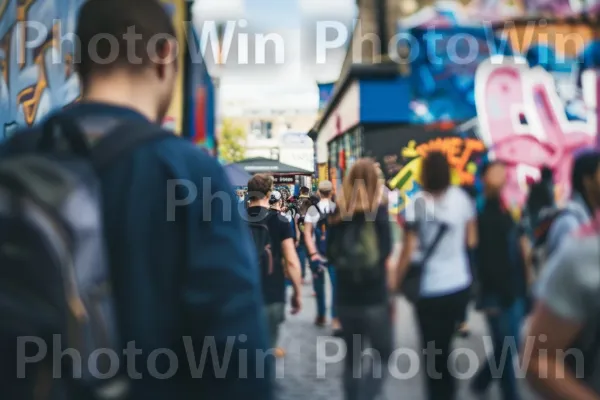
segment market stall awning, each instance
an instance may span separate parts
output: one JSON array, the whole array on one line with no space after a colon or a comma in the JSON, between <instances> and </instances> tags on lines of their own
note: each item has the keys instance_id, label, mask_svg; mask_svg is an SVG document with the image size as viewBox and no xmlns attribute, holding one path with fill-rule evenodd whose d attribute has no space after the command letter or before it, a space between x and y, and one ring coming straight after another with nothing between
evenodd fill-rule
<instances>
[{"instance_id":1,"label":"market stall awning","mask_svg":"<svg viewBox=\"0 0 600 400\"><path fill-rule=\"evenodd\" d=\"M313 172L307 170L282 163L280 161L266 158L252 158L250 159L243 160L233 164L243 168L246 173L253 174L261 173L280 174L307 175L313 175Z\"/></svg>"},{"instance_id":2,"label":"market stall awning","mask_svg":"<svg viewBox=\"0 0 600 400\"><path fill-rule=\"evenodd\" d=\"M236 164L230 164L225 166L225 170L231 184L236 187L243 187L247 186L248 181L251 179L252 175L245 171L244 168Z\"/></svg>"}]
</instances>

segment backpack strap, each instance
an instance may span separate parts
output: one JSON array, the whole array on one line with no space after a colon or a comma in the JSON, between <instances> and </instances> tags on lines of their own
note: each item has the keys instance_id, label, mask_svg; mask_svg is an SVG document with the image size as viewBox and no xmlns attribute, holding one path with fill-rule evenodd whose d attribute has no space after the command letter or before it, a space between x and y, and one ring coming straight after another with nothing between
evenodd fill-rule
<instances>
[{"instance_id":1,"label":"backpack strap","mask_svg":"<svg viewBox=\"0 0 600 400\"><path fill-rule=\"evenodd\" d=\"M91 155L92 163L96 169L101 170L112 164L115 160L133 150L144 143L162 138L173 137L177 136L157 125L136 121L129 121L119 125L110 131L103 137L99 141L91 150Z\"/></svg>"}]
</instances>

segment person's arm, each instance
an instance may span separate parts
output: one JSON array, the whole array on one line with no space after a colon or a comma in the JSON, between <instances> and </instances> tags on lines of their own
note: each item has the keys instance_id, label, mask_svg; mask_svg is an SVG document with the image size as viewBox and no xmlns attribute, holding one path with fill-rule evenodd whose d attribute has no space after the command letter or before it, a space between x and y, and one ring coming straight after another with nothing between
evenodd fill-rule
<instances>
[{"instance_id":1,"label":"person's arm","mask_svg":"<svg viewBox=\"0 0 600 400\"><path fill-rule=\"evenodd\" d=\"M462 193L464 198L465 205L464 209L465 213L466 227L466 241L467 249L470 251L476 248L478 244L479 239L477 221L477 211L476 206L473 200L469 197L467 193L463 191Z\"/></svg>"},{"instance_id":2,"label":"person's arm","mask_svg":"<svg viewBox=\"0 0 600 400\"><path fill-rule=\"evenodd\" d=\"M298 225L299 215L297 214L295 214L294 219L294 228L296 232L296 241L295 245L297 248L303 239Z\"/></svg>"},{"instance_id":3,"label":"person's arm","mask_svg":"<svg viewBox=\"0 0 600 400\"><path fill-rule=\"evenodd\" d=\"M392 261L391 255L392 257L393 242L389 215L386 207L380 207L377 215L378 241L380 248L380 252L385 258L385 266L388 290L392 293L396 292L397 283L396 266Z\"/></svg>"},{"instance_id":4,"label":"person's arm","mask_svg":"<svg viewBox=\"0 0 600 400\"><path fill-rule=\"evenodd\" d=\"M474 217L467 222L466 229L466 244L468 249L471 250L475 249L477 247L479 238L478 237L477 219Z\"/></svg>"},{"instance_id":5,"label":"person's arm","mask_svg":"<svg viewBox=\"0 0 600 400\"><path fill-rule=\"evenodd\" d=\"M542 302L536 305L531 320L530 330L527 337L533 339L525 341L523 353L524 363L527 367L527 377L530 383L546 398L560 400L600 400L599 396L575 378L574 373L564 366L564 357L559 358L559 354L563 354L575 341L582 329L582 325L572 320L560 317ZM538 340L542 335L548 339L545 341Z\"/></svg>"},{"instance_id":6,"label":"person's arm","mask_svg":"<svg viewBox=\"0 0 600 400\"><path fill-rule=\"evenodd\" d=\"M292 305L292 314L297 314L301 309L301 284L302 280L300 263L294 242L291 238L285 240L282 243L282 248L285 261L285 266L287 275L292 284L294 292L294 297Z\"/></svg>"},{"instance_id":7,"label":"person's arm","mask_svg":"<svg viewBox=\"0 0 600 400\"><path fill-rule=\"evenodd\" d=\"M542 394L551 398L563 400L600 400L599 396L574 376L571 370L564 368L564 354L574 343L585 323L595 317L594 303L599 284L593 280L594 272L589 269L598 267L595 259L592 263L580 257L590 257L580 247L577 237L569 240L550 260L548 264L542 271L538 288L538 301L532 315L528 336L522 355L524 363L527 367L527 377L534 387ZM539 340L542 334L546 337L544 341Z\"/></svg>"},{"instance_id":8,"label":"person's arm","mask_svg":"<svg viewBox=\"0 0 600 400\"><path fill-rule=\"evenodd\" d=\"M525 274L528 285L533 285L535 278L535 274L533 262L533 253L531 243L529 239L525 234L521 234L519 241L519 245L521 253L521 256L524 262L525 270Z\"/></svg>"},{"instance_id":9,"label":"person's arm","mask_svg":"<svg viewBox=\"0 0 600 400\"><path fill-rule=\"evenodd\" d=\"M411 229L406 229L403 236L403 240L401 252L397 266L395 270L397 286L395 287L401 287L405 276L411 261L413 252L418 240L417 234L415 230Z\"/></svg>"},{"instance_id":10,"label":"person's arm","mask_svg":"<svg viewBox=\"0 0 600 400\"><path fill-rule=\"evenodd\" d=\"M190 204L180 208L182 216L177 218L185 233L185 243L181 243L180 253L185 254L186 263L181 276L182 289L181 302L184 319L184 337L189 337L190 342L183 357L196 365L204 361L202 379L196 379L198 391L205 399L217 399L240 400L244 399L269 400L273 398L270 375L273 368L271 357L262 357L270 346L262 295L258 260L247 225L237 209L233 190L224 171L217 161L193 152L193 160L188 161L187 171L192 171L191 179L197 188L198 198ZM228 361L227 367L221 370L215 369L212 365L223 365L223 359ZM216 349L216 353L202 350L206 345ZM247 378L239 379L241 368L247 373ZM189 352L190 345L194 350L193 354Z\"/></svg>"}]
</instances>

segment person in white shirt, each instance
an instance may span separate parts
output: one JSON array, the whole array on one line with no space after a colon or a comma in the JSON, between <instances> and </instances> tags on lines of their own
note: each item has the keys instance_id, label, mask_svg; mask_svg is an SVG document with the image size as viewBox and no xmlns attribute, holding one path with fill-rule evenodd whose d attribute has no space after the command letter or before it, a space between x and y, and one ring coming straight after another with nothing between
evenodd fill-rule
<instances>
[{"instance_id":1,"label":"person in white shirt","mask_svg":"<svg viewBox=\"0 0 600 400\"><path fill-rule=\"evenodd\" d=\"M452 338L463 319L465 308L469 302L472 277L466 248L473 249L477 244L476 208L468 194L458 187L450 185L450 168L446 156L439 152L430 152L423 161L421 176L424 198L414 201L413 213L408 212L402 249L397 271L401 288L412 259L416 260L421 269L420 290L415 306L419 324L426 370L439 372L435 374L427 374L428 399L436 400L454 400L456 396L456 383L448 366ZM423 255L432 244L442 231L439 241L425 262L421 262ZM412 257L415 247L417 251L416 257Z\"/></svg>"},{"instance_id":2,"label":"person in white shirt","mask_svg":"<svg viewBox=\"0 0 600 400\"><path fill-rule=\"evenodd\" d=\"M326 323L326 316L327 308L325 294L326 271L329 275L329 279L331 284L331 300L330 307L332 322L332 328L336 336L341 335L341 326L338 320L334 302L336 281L334 268L327 261L324 255L326 251L327 221L327 215L335 211L335 204L332 200L333 190L333 186L332 182L326 180L320 182L318 188L320 200L309 208L304 219L304 237L310 261L311 269L313 273L313 286L315 291L317 303L317 316L315 322L316 326L324 326Z\"/></svg>"}]
</instances>

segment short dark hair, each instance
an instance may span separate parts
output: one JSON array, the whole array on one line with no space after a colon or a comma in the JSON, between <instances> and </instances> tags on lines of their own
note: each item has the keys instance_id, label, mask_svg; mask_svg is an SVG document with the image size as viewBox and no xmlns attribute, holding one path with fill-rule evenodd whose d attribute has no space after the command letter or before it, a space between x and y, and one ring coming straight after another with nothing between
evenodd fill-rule
<instances>
[{"instance_id":1,"label":"short dark hair","mask_svg":"<svg viewBox=\"0 0 600 400\"><path fill-rule=\"evenodd\" d=\"M426 155L422 162L421 178L423 189L430 192L441 192L450 186L451 179L450 178L450 166L446 157L442 152L436 151L432 151Z\"/></svg>"},{"instance_id":2,"label":"short dark hair","mask_svg":"<svg viewBox=\"0 0 600 400\"><path fill-rule=\"evenodd\" d=\"M309 194L310 193L310 189L308 187L304 186L302 188L301 186L300 193L304 195L306 194Z\"/></svg>"},{"instance_id":3,"label":"short dark hair","mask_svg":"<svg viewBox=\"0 0 600 400\"><path fill-rule=\"evenodd\" d=\"M272 176L265 174L256 174L249 180L248 185L248 195L250 200L260 200L266 197L268 193L272 191L273 189L274 180Z\"/></svg>"},{"instance_id":4,"label":"short dark hair","mask_svg":"<svg viewBox=\"0 0 600 400\"><path fill-rule=\"evenodd\" d=\"M574 162L572 173L572 183L573 191L582 195L585 195L584 178L593 176L598 170L600 166L600 153L596 151L589 151L577 156Z\"/></svg>"},{"instance_id":5,"label":"short dark hair","mask_svg":"<svg viewBox=\"0 0 600 400\"><path fill-rule=\"evenodd\" d=\"M107 73L117 68L126 68L136 72L148 67L151 63L156 61L154 52L163 49L169 39L176 39L176 35L172 20L163 4L156 0L88 0L81 6L78 16L76 32L76 36L80 42L77 50L76 59L77 70L83 85L89 82L91 76L95 74ZM130 48L126 37L132 27L139 40L135 40L134 55L129 54ZM111 45L115 43L118 43L117 54ZM152 44L156 49L149 48Z\"/></svg>"}]
</instances>

